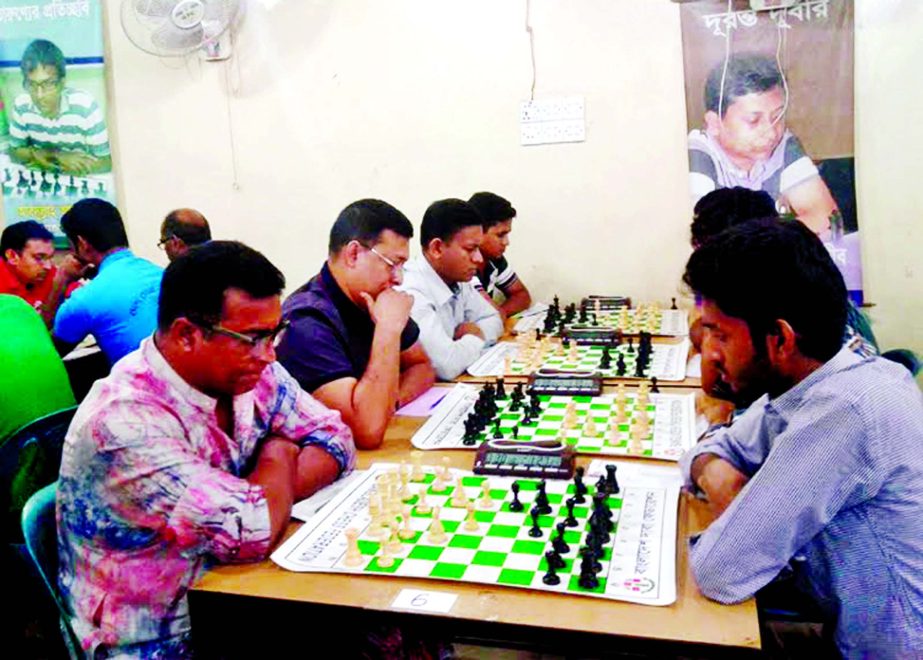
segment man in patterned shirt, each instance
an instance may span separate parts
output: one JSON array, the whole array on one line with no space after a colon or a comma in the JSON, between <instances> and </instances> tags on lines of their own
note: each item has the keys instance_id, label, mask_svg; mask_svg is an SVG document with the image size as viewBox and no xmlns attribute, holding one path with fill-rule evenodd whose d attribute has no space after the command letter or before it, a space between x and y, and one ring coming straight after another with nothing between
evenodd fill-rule
<instances>
[{"instance_id":1,"label":"man in patterned shirt","mask_svg":"<svg viewBox=\"0 0 923 660\"><path fill-rule=\"evenodd\" d=\"M480 245L480 250L484 258L472 283L501 314L504 318L528 309L531 304L531 297L526 287L503 255L509 244L509 235L512 230L512 222L516 215L516 211L509 201L493 193L487 192L477 192L467 202L476 209L482 219L483 239ZM502 303L496 303L495 298L499 292L503 298Z\"/></svg>"},{"instance_id":2,"label":"man in patterned shirt","mask_svg":"<svg viewBox=\"0 0 923 660\"><path fill-rule=\"evenodd\" d=\"M333 482L355 464L353 437L336 412L327 409L306 394L275 360L274 341L282 330L280 297L285 278L263 255L237 242L219 241L202 246L173 262L163 276L157 333L115 366L110 376L96 384L78 410L66 438L58 488L59 587L72 615L73 628L91 657L181 657L189 654L190 624L186 593L211 562L235 562L263 559L288 525L292 503Z\"/></svg>"},{"instance_id":3,"label":"man in patterned shirt","mask_svg":"<svg viewBox=\"0 0 923 660\"><path fill-rule=\"evenodd\" d=\"M93 97L86 91L65 87L65 59L60 49L50 41L39 39L29 44L23 54L20 65L25 93L17 97L11 107L9 133L9 154L13 161L34 169L77 175L102 173L111 171L111 156L104 114Z\"/></svg>"},{"instance_id":4,"label":"man in patterned shirt","mask_svg":"<svg viewBox=\"0 0 923 660\"><path fill-rule=\"evenodd\" d=\"M718 518L692 543L689 558L699 588L707 596L723 603L743 601L778 577L793 577L795 585L823 611L826 635L844 657L906 658L923 656L923 395L905 368L877 356L862 357L843 345L847 294L843 279L820 240L801 223L767 219L737 225L705 243L690 257L683 280L702 298L703 352L736 396L748 399L763 393L731 426L715 429L684 456L680 464L688 487L704 495Z\"/></svg>"}]
</instances>

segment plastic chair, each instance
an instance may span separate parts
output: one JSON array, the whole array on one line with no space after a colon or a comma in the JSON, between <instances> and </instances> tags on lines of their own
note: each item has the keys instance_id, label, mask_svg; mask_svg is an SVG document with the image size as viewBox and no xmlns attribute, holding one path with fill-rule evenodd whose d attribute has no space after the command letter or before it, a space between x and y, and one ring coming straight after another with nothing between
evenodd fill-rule
<instances>
[{"instance_id":1,"label":"plastic chair","mask_svg":"<svg viewBox=\"0 0 923 660\"><path fill-rule=\"evenodd\" d=\"M21 514L27 500L37 491L58 478L65 436L77 406L52 413L30 423L11 434L0 446L0 517L0 538L11 544L23 543L20 522Z\"/></svg>"},{"instance_id":2,"label":"plastic chair","mask_svg":"<svg viewBox=\"0 0 923 660\"><path fill-rule=\"evenodd\" d=\"M69 654L71 658L82 658L86 657L79 642L70 625L69 613L57 590L58 552L55 506L57 481L41 489L30 497L22 511L22 530L29 556L34 564L58 610L60 630Z\"/></svg>"}]
</instances>

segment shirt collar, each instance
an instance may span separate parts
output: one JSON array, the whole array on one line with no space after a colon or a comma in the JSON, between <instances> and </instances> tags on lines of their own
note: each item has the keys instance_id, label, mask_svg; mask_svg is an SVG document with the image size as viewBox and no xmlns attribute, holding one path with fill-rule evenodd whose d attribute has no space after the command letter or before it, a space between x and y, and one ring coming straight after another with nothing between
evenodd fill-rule
<instances>
[{"instance_id":1,"label":"shirt collar","mask_svg":"<svg viewBox=\"0 0 923 660\"><path fill-rule=\"evenodd\" d=\"M26 292L26 288L13 270L11 266L7 263L5 259L0 259L0 283L3 287L3 289L15 295L20 295Z\"/></svg>"},{"instance_id":2,"label":"shirt collar","mask_svg":"<svg viewBox=\"0 0 923 660\"><path fill-rule=\"evenodd\" d=\"M456 289L454 292L436 272L425 256L418 257L418 267L419 271L423 277L428 291L428 297L435 301L438 306L443 305L459 292L459 288L456 284Z\"/></svg>"},{"instance_id":3,"label":"shirt collar","mask_svg":"<svg viewBox=\"0 0 923 660\"><path fill-rule=\"evenodd\" d=\"M776 398L768 400L767 407L774 409L781 417L786 418L793 414L801 405L803 400L811 388L825 379L839 372L844 371L860 363L862 359L848 348L844 347L833 357L794 386Z\"/></svg>"},{"instance_id":4,"label":"shirt collar","mask_svg":"<svg viewBox=\"0 0 923 660\"><path fill-rule=\"evenodd\" d=\"M330 299L341 315L353 318L366 320L371 320L367 311L357 305L347 296L338 283L329 268L329 264L325 262L322 268L320 275L322 283L327 292Z\"/></svg>"},{"instance_id":5,"label":"shirt collar","mask_svg":"<svg viewBox=\"0 0 923 660\"><path fill-rule=\"evenodd\" d=\"M181 397L192 405L204 411L214 412L217 405L217 400L191 386L176 372L159 351L152 337L148 337L142 341L141 348L144 358L150 366L152 372L155 377L163 381L179 393Z\"/></svg>"},{"instance_id":6,"label":"shirt collar","mask_svg":"<svg viewBox=\"0 0 923 660\"><path fill-rule=\"evenodd\" d=\"M116 249L117 250L106 255L100 263L98 270L101 272L106 265L132 257L133 255L131 251L128 247Z\"/></svg>"}]
</instances>

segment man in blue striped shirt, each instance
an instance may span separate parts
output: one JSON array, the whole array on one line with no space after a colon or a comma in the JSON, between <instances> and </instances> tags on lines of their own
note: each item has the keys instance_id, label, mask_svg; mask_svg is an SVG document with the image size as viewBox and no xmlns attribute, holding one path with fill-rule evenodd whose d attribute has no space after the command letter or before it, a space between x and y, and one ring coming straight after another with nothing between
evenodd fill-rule
<instances>
[{"instance_id":1,"label":"man in blue striped shirt","mask_svg":"<svg viewBox=\"0 0 923 660\"><path fill-rule=\"evenodd\" d=\"M16 98L11 108L9 133L10 143L9 156L16 162L30 168L76 175L103 173L111 170L111 155L104 115L98 104L88 92L65 86L65 59L60 49L50 41L39 39L30 43L24 51L20 65L25 92Z\"/></svg>"},{"instance_id":2,"label":"man in blue striped shirt","mask_svg":"<svg viewBox=\"0 0 923 660\"><path fill-rule=\"evenodd\" d=\"M693 253L683 280L703 298L703 354L711 359L736 396L757 401L731 426L712 431L680 463L688 486L706 497L718 519L691 544L690 559L699 588L706 596L725 603L744 601L781 574L792 573L796 584L826 615L825 629L843 657L923 658L923 396L905 368L878 357L863 358L841 346L847 306L844 281L818 238L800 222L761 219L731 228Z\"/></svg>"}]
</instances>

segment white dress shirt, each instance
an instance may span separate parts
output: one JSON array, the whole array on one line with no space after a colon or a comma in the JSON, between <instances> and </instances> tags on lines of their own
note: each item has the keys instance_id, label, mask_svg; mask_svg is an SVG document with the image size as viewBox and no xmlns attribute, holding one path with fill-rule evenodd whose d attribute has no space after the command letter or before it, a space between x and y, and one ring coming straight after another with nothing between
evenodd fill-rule
<instances>
[{"instance_id":1,"label":"white dress shirt","mask_svg":"<svg viewBox=\"0 0 923 660\"><path fill-rule=\"evenodd\" d=\"M496 309L482 297L470 282L456 284L454 290L447 285L424 257L420 256L409 261L405 266L403 282L399 289L411 294L414 298L411 316L420 328L420 340L432 363L437 376L443 380L452 380L465 371L483 352L484 348L494 344L503 332L503 321ZM484 334L484 340L474 335L465 335L458 340L454 339L456 327L465 322L474 322Z\"/></svg>"}]
</instances>

